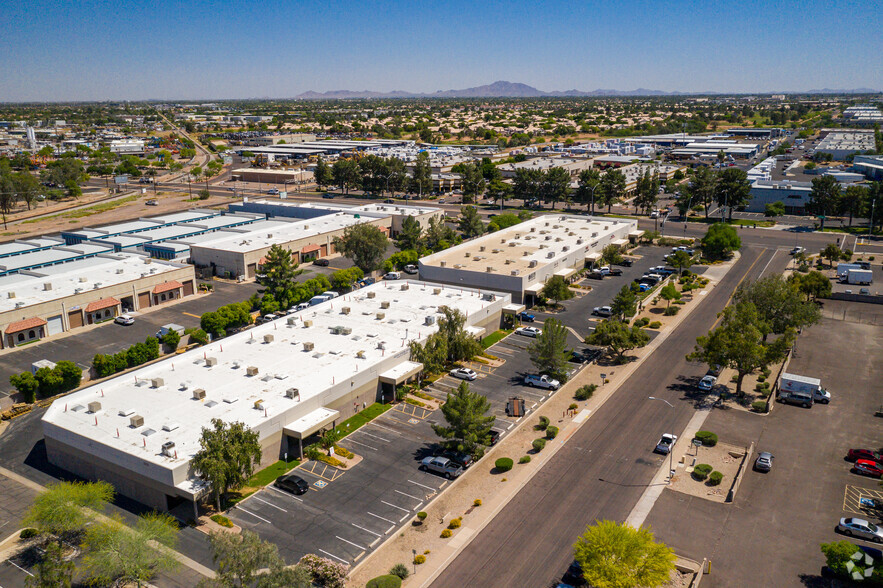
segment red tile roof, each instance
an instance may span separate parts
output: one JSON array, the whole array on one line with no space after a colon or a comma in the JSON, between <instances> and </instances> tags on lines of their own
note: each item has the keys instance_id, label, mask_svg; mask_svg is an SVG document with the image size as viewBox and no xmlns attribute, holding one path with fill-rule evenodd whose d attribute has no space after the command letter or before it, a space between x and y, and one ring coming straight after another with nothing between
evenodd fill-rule
<instances>
[{"instance_id":1,"label":"red tile roof","mask_svg":"<svg viewBox=\"0 0 883 588\"><path fill-rule=\"evenodd\" d=\"M321 246L316 244L312 244L306 246L302 248L302 253L306 254L315 251L319 251L321 250Z\"/></svg>"},{"instance_id":2,"label":"red tile roof","mask_svg":"<svg viewBox=\"0 0 883 588\"><path fill-rule=\"evenodd\" d=\"M11 323L7 328L5 332L8 334L15 333L34 328L46 325L47 321L38 317L34 317Z\"/></svg>"},{"instance_id":3,"label":"red tile roof","mask_svg":"<svg viewBox=\"0 0 883 588\"><path fill-rule=\"evenodd\" d=\"M173 290L179 289L183 287L181 283L175 280L165 282L156 286L153 291L153 294L159 294Z\"/></svg>"},{"instance_id":4,"label":"red tile roof","mask_svg":"<svg viewBox=\"0 0 883 588\"><path fill-rule=\"evenodd\" d=\"M94 312L119 305L120 301L112 297L108 297L88 304L85 309L85 312L89 313Z\"/></svg>"}]
</instances>

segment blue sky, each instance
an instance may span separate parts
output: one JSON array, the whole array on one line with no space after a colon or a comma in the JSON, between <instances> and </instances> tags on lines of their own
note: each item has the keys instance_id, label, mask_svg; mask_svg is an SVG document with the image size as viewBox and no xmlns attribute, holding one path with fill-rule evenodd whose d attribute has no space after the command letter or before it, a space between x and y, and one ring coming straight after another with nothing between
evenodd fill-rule
<instances>
[{"instance_id":1,"label":"blue sky","mask_svg":"<svg viewBox=\"0 0 883 588\"><path fill-rule=\"evenodd\" d=\"M821 88L883 88L883 1L654 2L650 1L421 1L401 2L271 1L234 2L98 1L2 1L3 28L0 43L0 101L291 97L308 90L402 90L427 92L480 85L499 80L525 83L546 91L596 88L735 92L796 91Z\"/></svg>"}]
</instances>

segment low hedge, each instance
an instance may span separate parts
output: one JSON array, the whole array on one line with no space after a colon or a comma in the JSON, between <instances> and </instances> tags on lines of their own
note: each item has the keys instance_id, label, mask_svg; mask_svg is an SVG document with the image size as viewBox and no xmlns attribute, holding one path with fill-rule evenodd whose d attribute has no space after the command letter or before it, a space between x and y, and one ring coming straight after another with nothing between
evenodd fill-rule
<instances>
[{"instance_id":1,"label":"low hedge","mask_svg":"<svg viewBox=\"0 0 883 588\"><path fill-rule=\"evenodd\" d=\"M384 575L372 579L367 582L366 588L399 588L402 584L402 578L396 575Z\"/></svg>"},{"instance_id":2,"label":"low hedge","mask_svg":"<svg viewBox=\"0 0 883 588\"><path fill-rule=\"evenodd\" d=\"M597 388L597 384L590 384L588 385L584 385L577 389L574 395L574 398L581 401L590 399Z\"/></svg>"},{"instance_id":3,"label":"low hedge","mask_svg":"<svg viewBox=\"0 0 883 588\"><path fill-rule=\"evenodd\" d=\"M521 464L525 464L530 462L531 461L531 457L529 455L525 455L520 458L518 463Z\"/></svg>"},{"instance_id":4,"label":"low hedge","mask_svg":"<svg viewBox=\"0 0 883 588\"><path fill-rule=\"evenodd\" d=\"M699 464L694 467L692 474L693 477L698 480L701 481L705 480L713 470L712 466L705 464Z\"/></svg>"},{"instance_id":5,"label":"low hedge","mask_svg":"<svg viewBox=\"0 0 883 588\"><path fill-rule=\"evenodd\" d=\"M709 475L708 484L712 486L716 486L721 484L723 478L723 474L718 471L714 471Z\"/></svg>"},{"instance_id":6,"label":"low hedge","mask_svg":"<svg viewBox=\"0 0 883 588\"><path fill-rule=\"evenodd\" d=\"M538 452L542 450L545 446L546 442L546 439L542 438L537 438L539 439L535 439L532 443L533 449L537 451Z\"/></svg>"},{"instance_id":7,"label":"low hedge","mask_svg":"<svg viewBox=\"0 0 883 588\"><path fill-rule=\"evenodd\" d=\"M709 447L713 447L717 444L718 440L718 436L716 434L709 431L696 431L695 438L700 440L704 446Z\"/></svg>"},{"instance_id":8,"label":"low hedge","mask_svg":"<svg viewBox=\"0 0 883 588\"><path fill-rule=\"evenodd\" d=\"M230 519L220 514L211 515L210 519L216 523L224 527L231 528L234 526Z\"/></svg>"},{"instance_id":9,"label":"low hedge","mask_svg":"<svg viewBox=\"0 0 883 588\"><path fill-rule=\"evenodd\" d=\"M495 468L500 472L505 472L511 470L514 464L513 459L506 457L496 459L495 464Z\"/></svg>"},{"instance_id":10,"label":"low hedge","mask_svg":"<svg viewBox=\"0 0 883 588\"><path fill-rule=\"evenodd\" d=\"M763 413L767 412L767 402L763 400L756 400L751 405L751 409L756 412Z\"/></svg>"},{"instance_id":11,"label":"low hedge","mask_svg":"<svg viewBox=\"0 0 883 588\"><path fill-rule=\"evenodd\" d=\"M653 321L647 326L652 329L659 329L661 326L661 322L659 321Z\"/></svg>"},{"instance_id":12,"label":"low hedge","mask_svg":"<svg viewBox=\"0 0 883 588\"><path fill-rule=\"evenodd\" d=\"M423 521L427 518L428 514L424 511L420 511L416 515L419 521Z\"/></svg>"},{"instance_id":13,"label":"low hedge","mask_svg":"<svg viewBox=\"0 0 883 588\"><path fill-rule=\"evenodd\" d=\"M39 535L39 530L32 528L24 528L20 533L20 539L29 539L35 537Z\"/></svg>"},{"instance_id":14,"label":"low hedge","mask_svg":"<svg viewBox=\"0 0 883 588\"><path fill-rule=\"evenodd\" d=\"M549 440L554 439L557 435L559 431L559 428L555 426L548 426L546 430L546 435Z\"/></svg>"},{"instance_id":15,"label":"low hedge","mask_svg":"<svg viewBox=\"0 0 883 588\"><path fill-rule=\"evenodd\" d=\"M675 306L670 306L665 309L663 314L666 316L672 316L676 315L679 311L679 307Z\"/></svg>"}]
</instances>

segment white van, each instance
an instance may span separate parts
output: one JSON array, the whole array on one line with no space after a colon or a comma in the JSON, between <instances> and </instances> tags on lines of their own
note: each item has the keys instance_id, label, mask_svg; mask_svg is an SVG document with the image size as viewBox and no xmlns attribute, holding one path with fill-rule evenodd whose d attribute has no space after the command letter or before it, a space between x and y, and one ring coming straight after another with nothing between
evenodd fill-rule
<instances>
[{"instance_id":1,"label":"white van","mask_svg":"<svg viewBox=\"0 0 883 588\"><path fill-rule=\"evenodd\" d=\"M321 296L325 296L329 298L327 299L332 299L337 297L340 295L336 292L330 291L326 291L321 294Z\"/></svg>"},{"instance_id":2,"label":"white van","mask_svg":"<svg viewBox=\"0 0 883 588\"><path fill-rule=\"evenodd\" d=\"M396 280L401 279L401 273L396 271L392 272L388 272L388 273L384 275L384 279L387 280Z\"/></svg>"},{"instance_id":3,"label":"white van","mask_svg":"<svg viewBox=\"0 0 883 588\"><path fill-rule=\"evenodd\" d=\"M323 294L312 297L309 301L309 306L314 306L331 299L331 298Z\"/></svg>"}]
</instances>

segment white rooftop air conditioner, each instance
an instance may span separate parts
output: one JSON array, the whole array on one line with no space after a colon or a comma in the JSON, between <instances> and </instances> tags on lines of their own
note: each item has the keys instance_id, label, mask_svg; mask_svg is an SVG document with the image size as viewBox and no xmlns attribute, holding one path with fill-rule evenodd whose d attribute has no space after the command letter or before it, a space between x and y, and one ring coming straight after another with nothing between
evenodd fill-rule
<instances>
[{"instance_id":1,"label":"white rooftop air conditioner","mask_svg":"<svg viewBox=\"0 0 883 588\"><path fill-rule=\"evenodd\" d=\"M155 388L159 388L163 386L164 386L164 379L162 378L154 378L152 379L151 380L151 387Z\"/></svg>"},{"instance_id":2,"label":"white rooftop air conditioner","mask_svg":"<svg viewBox=\"0 0 883 588\"><path fill-rule=\"evenodd\" d=\"M351 308L349 307L343 307L341 310L342 314L347 315L349 315L351 312Z\"/></svg>"},{"instance_id":3,"label":"white rooftop air conditioner","mask_svg":"<svg viewBox=\"0 0 883 588\"><path fill-rule=\"evenodd\" d=\"M390 306L390 302L388 301L382 301L380 307L383 309L388 309Z\"/></svg>"},{"instance_id":4,"label":"white rooftop air conditioner","mask_svg":"<svg viewBox=\"0 0 883 588\"><path fill-rule=\"evenodd\" d=\"M174 457L175 451L175 442L169 441L162 444L161 452L163 456L170 457Z\"/></svg>"},{"instance_id":5,"label":"white rooftop air conditioner","mask_svg":"<svg viewBox=\"0 0 883 588\"><path fill-rule=\"evenodd\" d=\"M367 298L372 299L374 299L376 296L376 292L371 291L373 292L367 292Z\"/></svg>"},{"instance_id":6,"label":"white rooftop air conditioner","mask_svg":"<svg viewBox=\"0 0 883 588\"><path fill-rule=\"evenodd\" d=\"M376 319L379 320L383 320L385 317L385 313L381 312L377 312L379 313L376 313Z\"/></svg>"},{"instance_id":7,"label":"white rooftop air conditioner","mask_svg":"<svg viewBox=\"0 0 883 588\"><path fill-rule=\"evenodd\" d=\"M93 402L88 403L87 407L89 413L96 413L100 411L101 409L101 403L97 401L93 401Z\"/></svg>"},{"instance_id":8,"label":"white rooftop air conditioner","mask_svg":"<svg viewBox=\"0 0 883 588\"><path fill-rule=\"evenodd\" d=\"M272 334L266 334L263 339L265 344L273 343L274 339L274 335Z\"/></svg>"},{"instance_id":9,"label":"white rooftop air conditioner","mask_svg":"<svg viewBox=\"0 0 883 588\"><path fill-rule=\"evenodd\" d=\"M205 359L205 363L206 367L211 367L216 366L218 362L217 358L213 357L208 357Z\"/></svg>"}]
</instances>

